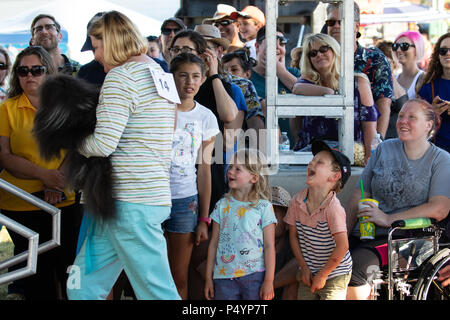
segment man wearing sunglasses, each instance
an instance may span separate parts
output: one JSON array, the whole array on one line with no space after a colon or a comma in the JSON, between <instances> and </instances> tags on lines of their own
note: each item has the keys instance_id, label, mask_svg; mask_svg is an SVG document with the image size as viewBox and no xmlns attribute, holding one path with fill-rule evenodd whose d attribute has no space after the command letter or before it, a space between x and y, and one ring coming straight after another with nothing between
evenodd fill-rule
<instances>
[{"instance_id":1,"label":"man wearing sunglasses","mask_svg":"<svg viewBox=\"0 0 450 320\"><path fill-rule=\"evenodd\" d=\"M230 41L230 45L225 53L233 52L234 51L243 48L244 44L241 40L239 36L239 32L238 25L236 21L230 18L231 13L236 12L236 9L232 6L224 4L218 4L216 12L212 18L204 19L202 23L205 24L212 24L220 30L221 36L222 38L226 38Z\"/></svg>"},{"instance_id":2,"label":"man wearing sunglasses","mask_svg":"<svg viewBox=\"0 0 450 320\"><path fill-rule=\"evenodd\" d=\"M60 49L59 44L62 39L61 27L54 17L48 14L40 14L32 20L30 29L32 37L30 43L37 46L42 46L51 56L55 66L59 72L70 75L76 76L80 65L79 63L73 60L69 59L66 55L62 54Z\"/></svg>"},{"instance_id":3,"label":"man wearing sunglasses","mask_svg":"<svg viewBox=\"0 0 450 320\"><path fill-rule=\"evenodd\" d=\"M159 38L160 43L162 48L161 53L158 59L163 61L169 63L171 55L169 50L171 41L176 33L187 28L182 20L175 17L172 17L165 20L161 26L161 34Z\"/></svg>"},{"instance_id":4,"label":"man wearing sunglasses","mask_svg":"<svg viewBox=\"0 0 450 320\"><path fill-rule=\"evenodd\" d=\"M357 40L360 36L358 30L360 26L360 12L359 7L355 1L354 6L354 69L355 73L365 73L370 79L372 94L380 115L377 121L377 131L384 138L389 124L390 110L392 99L394 96L391 68L387 59L381 51L375 49L365 48L360 45ZM326 8L327 16L326 24L327 26L327 33L334 38L340 43L341 20L339 14L339 3L330 3Z\"/></svg>"},{"instance_id":5,"label":"man wearing sunglasses","mask_svg":"<svg viewBox=\"0 0 450 320\"><path fill-rule=\"evenodd\" d=\"M276 50L277 60L276 71L278 79L278 89L279 93L290 93L297 80L300 76L300 70L296 68L286 67L285 60L287 39L281 31L277 30L277 40ZM260 98L262 99L261 103L265 111L266 87L265 79L266 75L266 51L267 47L265 35L266 33L266 28L262 27L257 34L255 47L257 55L257 64L252 69L250 79L254 85ZM291 146L295 144L294 138L293 138L298 130L295 129L294 120L284 119L279 119L280 130L288 132ZM293 137L290 131L295 132Z\"/></svg>"}]
</instances>

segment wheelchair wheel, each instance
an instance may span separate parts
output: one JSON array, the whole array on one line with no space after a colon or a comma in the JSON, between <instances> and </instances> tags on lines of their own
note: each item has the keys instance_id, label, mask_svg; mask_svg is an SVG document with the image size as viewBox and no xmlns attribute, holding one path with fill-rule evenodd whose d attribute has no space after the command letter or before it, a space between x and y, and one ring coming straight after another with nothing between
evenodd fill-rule
<instances>
[{"instance_id":1,"label":"wheelchair wheel","mask_svg":"<svg viewBox=\"0 0 450 320\"><path fill-rule=\"evenodd\" d=\"M450 247L445 249L441 250L424 264L416 285L414 287L413 297L417 300L450 300L450 286L442 287L437 279L438 275L438 272L450 262Z\"/></svg>"}]
</instances>

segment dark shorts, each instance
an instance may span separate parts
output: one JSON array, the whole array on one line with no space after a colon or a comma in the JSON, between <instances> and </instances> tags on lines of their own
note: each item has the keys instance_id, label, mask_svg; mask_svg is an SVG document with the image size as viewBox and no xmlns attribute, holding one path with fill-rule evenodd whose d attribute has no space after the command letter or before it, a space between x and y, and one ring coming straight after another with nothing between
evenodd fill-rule
<instances>
[{"instance_id":1,"label":"dark shorts","mask_svg":"<svg viewBox=\"0 0 450 320\"><path fill-rule=\"evenodd\" d=\"M198 195L192 196L180 199L172 199L172 204L171 213L169 219L163 223L164 230L168 232L179 233L189 233L194 232L197 226L198 212Z\"/></svg>"}]
</instances>

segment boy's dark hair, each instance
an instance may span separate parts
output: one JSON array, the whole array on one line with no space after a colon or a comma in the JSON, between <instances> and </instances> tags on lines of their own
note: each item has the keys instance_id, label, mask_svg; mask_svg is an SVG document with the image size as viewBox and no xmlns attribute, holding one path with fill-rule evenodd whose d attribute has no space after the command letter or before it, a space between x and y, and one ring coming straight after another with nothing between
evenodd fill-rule
<instances>
[{"instance_id":1,"label":"boy's dark hair","mask_svg":"<svg viewBox=\"0 0 450 320\"><path fill-rule=\"evenodd\" d=\"M238 58L240 66L241 66L244 72L250 71L252 67L256 65L256 61L252 58L250 56L250 52L248 48L244 46L244 48L230 52L226 54L222 57L222 63L226 63L230 61L235 58Z\"/></svg>"}]
</instances>

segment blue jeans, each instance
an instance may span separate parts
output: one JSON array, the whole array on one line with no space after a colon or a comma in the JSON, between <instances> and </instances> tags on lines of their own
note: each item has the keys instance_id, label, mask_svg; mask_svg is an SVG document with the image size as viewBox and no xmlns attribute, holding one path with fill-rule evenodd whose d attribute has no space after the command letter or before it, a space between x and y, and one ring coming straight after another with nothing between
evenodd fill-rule
<instances>
[{"instance_id":1,"label":"blue jeans","mask_svg":"<svg viewBox=\"0 0 450 320\"><path fill-rule=\"evenodd\" d=\"M260 289L265 277L265 272L255 272L248 275L236 278L228 279L214 279L214 286L215 300L260 300Z\"/></svg>"},{"instance_id":2,"label":"blue jeans","mask_svg":"<svg viewBox=\"0 0 450 320\"><path fill-rule=\"evenodd\" d=\"M198 195L196 195L180 199L172 199L172 206L171 211L170 218L163 223L163 229L168 232L179 233L189 233L194 232L197 226L198 212Z\"/></svg>"}]
</instances>

